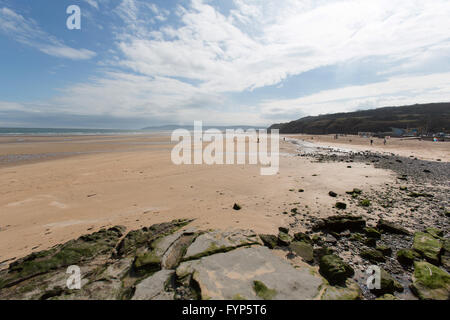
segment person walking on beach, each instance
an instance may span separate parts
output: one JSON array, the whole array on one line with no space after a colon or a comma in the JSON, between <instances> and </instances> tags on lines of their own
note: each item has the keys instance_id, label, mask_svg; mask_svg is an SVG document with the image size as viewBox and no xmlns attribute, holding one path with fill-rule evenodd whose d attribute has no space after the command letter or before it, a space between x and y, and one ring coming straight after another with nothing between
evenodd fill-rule
<instances>
[{"instance_id":1,"label":"person walking on beach","mask_svg":"<svg viewBox=\"0 0 450 320\"><path fill-rule=\"evenodd\" d=\"M387 142L387 141L385 137L383 143L385 146Z\"/></svg>"},{"instance_id":2,"label":"person walking on beach","mask_svg":"<svg viewBox=\"0 0 450 320\"><path fill-rule=\"evenodd\" d=\"M373 143L373 139L370 139L370 144L372 147Z\"/></svg>"}]
</instances>

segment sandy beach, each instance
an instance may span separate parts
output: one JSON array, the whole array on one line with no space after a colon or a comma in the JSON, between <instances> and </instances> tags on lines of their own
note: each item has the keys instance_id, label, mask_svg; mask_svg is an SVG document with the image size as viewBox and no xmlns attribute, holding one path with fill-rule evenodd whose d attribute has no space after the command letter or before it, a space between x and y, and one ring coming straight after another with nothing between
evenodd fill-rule
<instances>
[{"instance_id":1,"label":"sandy beach","mask_svg":"<svg viewBox=\"0 0 450 320\"><path fill-rule=\"evenodd\" d=\"M438 160L448 162L450 161L450 141L442 142L436 142L420 140L415 138L391 138L387 140L385 145L382 138L373 138L373 145L370 145L370 138L353 135L338 136L338 139L335 139L335 135L317 135L298 134L294 135L286 135L286 137L294 138L314 143L324 147L330 146L330 147L351 149L357 151L365 151L378 152L386 154L393 154L405 157L416 157L423 160L436 161Z\"/></svg>"},{"instance_id":2,"label":"sandy beach","mask_svg":"<svg viewBox=\"0 0 450 320\"><path fill-rule=\"evenodd\" d=\"M130 136L17 137L0 137L0 158L8 156L9 161L0 162L1 183L0 188L0 261L18 258L37 250L43 250L86 233L114 225L125 225L129 230L177 218L195 218L193 226L224 229L229 227L248 229L261 233L275 233L278 226L288 224L292 218L282 213L296 206L308 210L311 215L326 216L335 212L333 199L327 195L330 188L339 193L351 188L374 189L393 180L393 173L388 170L377 169L364 164L356 164L350 169L343 163L314 163L307 159L291 156L296 152L293 144L281 141L279 174L272 176L260 176L259 165L173 165L169 155L173 146L168 135L138 135ZM242 210L236 211L232 209L234 203L242 204Z\"/></svg>"}]
</instances>

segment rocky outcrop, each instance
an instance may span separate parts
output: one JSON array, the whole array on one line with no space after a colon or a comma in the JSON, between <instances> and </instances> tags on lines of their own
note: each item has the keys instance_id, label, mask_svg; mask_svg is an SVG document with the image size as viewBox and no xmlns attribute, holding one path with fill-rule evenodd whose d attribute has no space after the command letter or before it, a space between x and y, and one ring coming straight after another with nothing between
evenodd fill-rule
<instances>
[{"instance_id":1,"label":"rocky outcrop","mask_svg":"<svg viewBox=\"0 0 450 320\"><path fill-rule=\"evenodd\" d=\"M450 274L443 270L429 263L425 262L415 262L414 265L413 284L411 286L412 291L422 300L446 300L450 299Z\"/></svg>"},{"instance_id":2,"label":"rocky outcrop","mask_svg":"<svg viewBox=\"0 0 450 320\"><path fill-rule=\"evenodd\" d=\"M248 230L221 231L217 230L203 231L184 227L191 221L185 220L174 221L132 231L126 234L124 227L115 227L87 235L45 251L32 254L11 264L9 269L0 272L0 299L101 299L166 300L181 299L361 299L361 290L355 281L347 279L354 273L345 268L345 280L339 273L340 265L334 264L329 282L310 266L295 266L262 244L272 243L274 249L280 238L259 236ZM289 246L282 247L280 251L299 256L306 262L313 263L314 259L313 241L305 234L297 234L295 238L288 236L288 228L280 228L280 233L289 237ZM80 267L81 288L68 288L66 268L70 263ZM338 286L334 286L333 279L344 279Z\"/></svg>"},{"instance_id":3,"label":"rocky outcrop","mask_svg":"<svg viewBox=\"0 0 450 320\"><path fill-rule=\"evenodd\" d=\"M345 230L358 231L363 230L366 225L365 219L360 216L344 215L340 215L336 216L331 216L325 219L321 220L313 226L313 230L326 230L338 232L341 232Z\"/></svg>"}]
</instances>

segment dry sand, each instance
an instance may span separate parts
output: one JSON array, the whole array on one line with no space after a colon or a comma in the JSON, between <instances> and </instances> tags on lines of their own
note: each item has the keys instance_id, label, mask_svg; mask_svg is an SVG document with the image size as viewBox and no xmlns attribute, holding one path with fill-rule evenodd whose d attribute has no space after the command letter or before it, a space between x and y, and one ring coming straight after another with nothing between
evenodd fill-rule
<instances>
[{"instance_id":1,"label":"dry sand","mask_svg":"<svg viewBox=\"0 0 450 320\"><path fill-rule=\"evenodd\" d=\"M337 200L328 196L330 190L340 193L353 188L374 189L393 181L393 172L354 162L349 169L346 163L316 163L304 157L294 157L289 152L295 153L294 145L281 141L280 172L273 176L260 176L260 165L173 165L170 158L171 145L169 136L157 135L137 135L139 136L16 137L0 138L0 158L8 155L8 161L0 162L0 261L21 257L33 251L42 250L101 228L120 224L132 229L178 218L196 218L192 225L204 228L248 228L260 233L276 233L279 226L288 225L292 218L282 212L297 207L319 217L335 213L333 206ZM239 212L231 209L235 201L243 206Z\"/></svg>"},{"instance_id":2,"label":"dry sand","mask_svg":"<svg viewBox=\"0 0 450 320\"><path fill-rule=\"evenodd\" d=\"M370 145L370 138L361 137L355 135L339 136L337 140L334 139L334 135L315 135L297 134L295 135L286 135L286 137L299 139L310 142L313 142L321 146L327 146L339 148L351 148L352 150L392 153L400 156L407 157L413 156L423 160L435 161L439 159L446 162L450 162L450 141L440 142L436 142L420 140L413 138L394 138L388 139L385 146L382 138L373 138L373 146Z\"/></svg>"}]
</instances>

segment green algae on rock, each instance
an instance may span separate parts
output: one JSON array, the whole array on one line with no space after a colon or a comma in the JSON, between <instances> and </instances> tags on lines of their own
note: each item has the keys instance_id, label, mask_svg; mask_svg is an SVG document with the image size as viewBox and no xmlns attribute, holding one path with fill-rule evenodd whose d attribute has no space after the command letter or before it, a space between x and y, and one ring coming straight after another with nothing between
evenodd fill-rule
<instances>
[{"instance_id":1,"label":"green algae on rock","mask_svg":"<svg viewBox=\"0 0 450 320\"><path fill-rule=\"evenodd\" d=\"M443 270L427 262L421 261L423 262L415 262L414 267L413 282L411 286L412 291L416 294L419 299L426 300L446 300L450 299L450 274Z\"/></svg>"}]
</instances>

